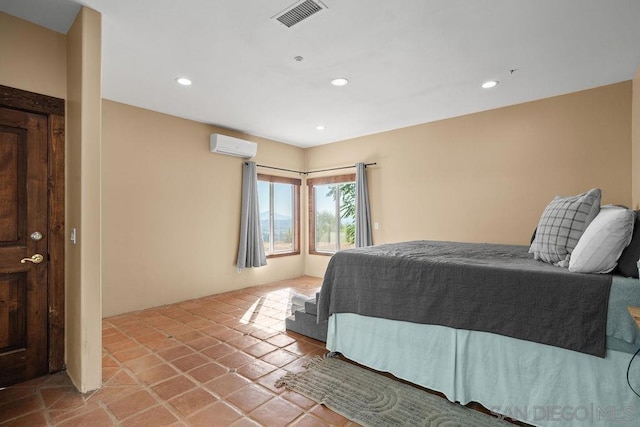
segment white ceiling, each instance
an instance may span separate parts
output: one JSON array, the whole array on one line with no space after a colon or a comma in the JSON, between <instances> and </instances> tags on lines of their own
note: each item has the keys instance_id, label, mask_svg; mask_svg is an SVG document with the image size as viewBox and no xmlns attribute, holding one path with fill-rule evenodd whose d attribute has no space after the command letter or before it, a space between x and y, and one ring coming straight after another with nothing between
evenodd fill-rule
<instances>
[{"instance_id":1,"label":"white ceiling","mask_svg":"<svg viewBox=\"0 0 640 427\"><path fill-rule=\"evenodd\" d=\"M322 0L328 8L288 29L271 17L291 5L295 0L0 0L0 9L66 34L80 3L103 13L103 97L121 102L304 147L331 142L581 90L631 79L640 64L640 0ZM328 82L335 77L347 77L351 83L338 89ZM182 75L194 80L191 87L179 87L173 79ZM480 83L493 78L501 82L492 90L481 90ZM315 129L320 123L327 127L323 132ZM300 62L293 60L297 55L305 58Z\"/></svg>"}]
</instances>

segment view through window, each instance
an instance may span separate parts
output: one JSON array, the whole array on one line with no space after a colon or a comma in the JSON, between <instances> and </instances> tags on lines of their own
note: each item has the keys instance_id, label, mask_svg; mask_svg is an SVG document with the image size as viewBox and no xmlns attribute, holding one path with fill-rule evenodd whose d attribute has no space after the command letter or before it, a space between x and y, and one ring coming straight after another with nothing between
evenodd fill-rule
<instances>
[{"instance_id":1,"label":"view through window","mask_svg":"<svg viewBox=\"0 0 640 427\"><path fill-rule=\"evenodd\" d=\"M262 235L267 256L277 256L299 254L299 195L301 180L295 179L258 174L258 200Z\"/></svg>"},{"instance_id":2,"label":"view through window","mask_svg":"<svg viewBox=\"0 0 640 427\"><path fill-rule=\"evenodd\" d=\"M310 211L310 240L310 253L323 254L330 254L342 249L355 248L355 174L308 179Z\"/></svg>"}]
</instances>

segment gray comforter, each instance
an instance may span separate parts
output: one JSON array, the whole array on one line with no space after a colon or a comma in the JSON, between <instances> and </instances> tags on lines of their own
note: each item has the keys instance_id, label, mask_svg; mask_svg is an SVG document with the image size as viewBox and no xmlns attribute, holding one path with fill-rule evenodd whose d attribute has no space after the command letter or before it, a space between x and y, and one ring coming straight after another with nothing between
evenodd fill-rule
<instances>
[{"instance_id":1,"label":"gray comforter","mask_svg":"<svg viewBox=\"0 0 640 427\"><path fill-rule=\"evenodd\" d=\"M340 251L332 257L325 274L318 305L318 322L324 321L333 313L349 313L419 323L444 325L455 328L490 332L569 349L601 357L605 356L607 307L611 283L611 275L579 274L532 259L526 246L425 241L415 241Z\"/></svg>"}]
</instances>

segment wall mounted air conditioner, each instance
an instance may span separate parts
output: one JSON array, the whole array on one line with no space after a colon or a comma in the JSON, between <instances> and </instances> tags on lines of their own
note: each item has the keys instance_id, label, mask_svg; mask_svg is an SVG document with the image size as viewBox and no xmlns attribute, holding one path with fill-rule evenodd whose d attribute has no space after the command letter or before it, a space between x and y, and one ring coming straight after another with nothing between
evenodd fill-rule
<instances>
[{"instance_id":1,"label":"wall mounted air conditioner","mask_svg":"<svg viewBox=\"0 0 640 427\"><path fill-rule=\"evenodd\" d=\"M210 152L218 153L222 154L235 156L245 158L250 158L255 156L257 152L257 144L255 143L221 134L210 134Z\"/></svg>"}]
</instances>

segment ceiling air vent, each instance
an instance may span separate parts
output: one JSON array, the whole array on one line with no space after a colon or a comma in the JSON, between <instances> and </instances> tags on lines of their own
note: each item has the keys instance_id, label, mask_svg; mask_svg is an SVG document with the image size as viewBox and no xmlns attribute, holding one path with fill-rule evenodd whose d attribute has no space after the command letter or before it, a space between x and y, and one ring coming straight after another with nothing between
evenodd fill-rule
<instances>
[{"instance_id":1,"label":"ceiling air vent","mask_svg":"<svg viewBox=\"0 0 640 427\"><path fill-rule=\"evenodd\" d=\"M296 3L274 16L277 20L286 26L291 27L327 7L319 1L309 0L304 0Z\"/></svg>"}]
</instances>

